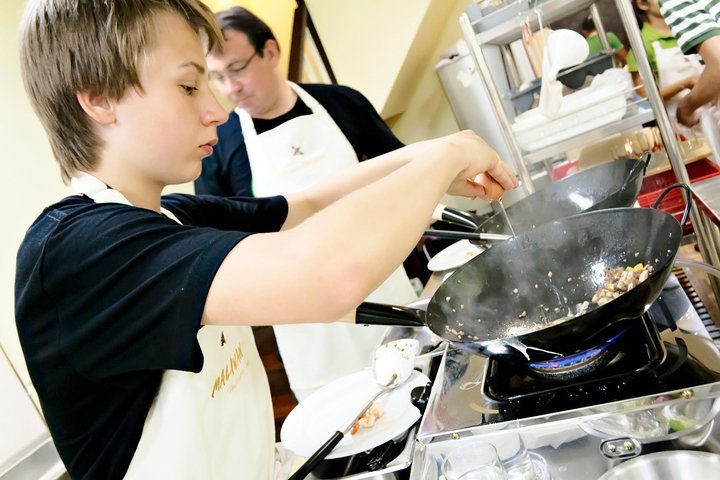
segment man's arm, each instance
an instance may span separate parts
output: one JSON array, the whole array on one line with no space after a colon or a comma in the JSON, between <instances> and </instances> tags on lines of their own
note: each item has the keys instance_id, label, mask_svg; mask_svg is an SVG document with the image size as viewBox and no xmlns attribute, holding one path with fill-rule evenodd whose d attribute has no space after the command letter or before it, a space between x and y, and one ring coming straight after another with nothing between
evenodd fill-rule
<instances>
[{"instance_id":1,"label":"man's arm","mask_svg":"<svg viewBox=\"0 0 720 480\"><path fill-rule=\"evenodd\" d=\"M467 180L487 171L506 188L518 186L514 174L480 138L470 132L461 133L408 146L346 171L340 178L317 185L309 191L288 197L290 207L286 230L276 233L252 235L241 242L230 252L216 274L207 297L203 318L205 324L262 324L330 322L340 318L357 305L400 265L423 232L434 208L446 192L471 197L486 194L485 190Z\"/></svg>"},{"instance_id":2,"label":"man's arm","mask_svg":"<svg viewBox=\"0 0 720 480\"><path fill-rule=\"evenodd\" d=\"M706 40L699 45L698 51L705 63L705 68L690 93L678 102L677 115L678 120L683 124L687 126L694 126L699 120L696 114L696 110L703 105L715 101L720 94L720 82L717 81L720 76L720 36L715 36Z\"/></svg>"}]
</instances>

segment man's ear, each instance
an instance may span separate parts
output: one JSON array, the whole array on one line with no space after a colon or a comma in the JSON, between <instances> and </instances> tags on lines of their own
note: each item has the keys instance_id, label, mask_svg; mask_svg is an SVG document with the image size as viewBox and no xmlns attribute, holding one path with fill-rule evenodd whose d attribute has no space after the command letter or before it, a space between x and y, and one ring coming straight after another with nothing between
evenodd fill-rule
<instances>
[{"instance_id":1,"label":"man's ear","mask_svg":"<svg viewBox=\"0 0 720 480\"><path fill-rule=\"evenodd\" d=\"M280 61L279 60L280 54L279 47L276 41L272 39L268 39L265 43L263 50L263 55L268 57L276 62Z\"/></svg>"},{"instance_id":2,"label":"man's ear","mask_svg":"<svg viewBox=\"0 0 720 480\"><path fill-rule=\"evenodd\" d=\"M96 122L102 125L107 125L115 122L115 102L102 95L94 94L86 91L76 92L76 97L80 105L88 116Z\"/></svg>"}]
</instances>

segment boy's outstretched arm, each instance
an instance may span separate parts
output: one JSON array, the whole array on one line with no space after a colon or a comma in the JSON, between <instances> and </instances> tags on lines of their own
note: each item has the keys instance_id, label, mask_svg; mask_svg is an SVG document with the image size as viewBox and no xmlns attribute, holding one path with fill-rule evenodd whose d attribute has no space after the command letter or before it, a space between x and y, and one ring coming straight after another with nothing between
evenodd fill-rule
<instances>
[{"instance_id":1,"label":"boy's outstretched arm","mask_svg":"<svg viewBox=\"0 0 720 480\"><path fill-rule=\"evenodd\" d=\"M518 186L514 174L482 140L470 131L408 146L359 165L340 177L321 184L304 193L288 197L290 206L287 224L290 228L277 233L255 234L243 240L230 252L216 274L208 294L203 317L205 324L244 324L317 323L334 321L353 309L401 264L421 236L435 207L445 193L470 197L487 196L487 192L479 183L467 181L487 171L505 190Z\"/></svg>"}]
</instances>

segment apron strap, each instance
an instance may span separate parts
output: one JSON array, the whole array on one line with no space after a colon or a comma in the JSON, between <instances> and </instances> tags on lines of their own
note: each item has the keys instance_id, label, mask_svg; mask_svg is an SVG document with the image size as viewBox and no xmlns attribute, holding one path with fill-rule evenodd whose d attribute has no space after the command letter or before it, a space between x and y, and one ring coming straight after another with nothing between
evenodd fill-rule
<instances>
[{"instance_id":1,"label":"apron strap","mask_svg":"<svg viewBox=\"0 0 720 480\"><path fill-rule=\"evenodd\" d=\"M86 172L77 171L72 175L70 185L72 190L77 194L85 195L91 198L97 203L118 203L133 206L131 202L119 191L111 188L96 177ZM176 222L180 224L182 223L173 213L161 206L161 213Z\"/></svg>"}]
</instances>

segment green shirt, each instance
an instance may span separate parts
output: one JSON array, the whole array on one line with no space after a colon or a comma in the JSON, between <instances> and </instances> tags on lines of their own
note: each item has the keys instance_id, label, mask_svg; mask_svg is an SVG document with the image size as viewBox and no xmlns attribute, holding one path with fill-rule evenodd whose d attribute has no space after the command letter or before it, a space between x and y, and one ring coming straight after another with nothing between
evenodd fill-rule
<instances>
[{"instance_id":1,"label":"green shirt","mask_svg":"<svg viewBox=\"0 0 720 480\"><path fill-rule=\"evenodd\" d=\"M677 39L670 33L662 33L658 31L648 23L644 23L640 33L644 43L650 65L656 81L659 81L656 59L653 43L657 41L663 49L677 47L678 45ZM627 56L626 63L630 72L638 72L636 59L633 51L630 49Z\"/></svg>"},{"instance_id":2,"label":"green shirt","mask_svg":"<svg viewBox=\"0 0 720 480\"><path fill-rule=\"evenodd\" d=\"M589 55L593 55L602 51L602 45L600 41L599 37L596 33L587 37L587 41L589 48ZM615 52L624 48L623 44L620 40L614 33L610 32L606 32L606 35L609 45Z\"/></svg>"}]
</instances>

